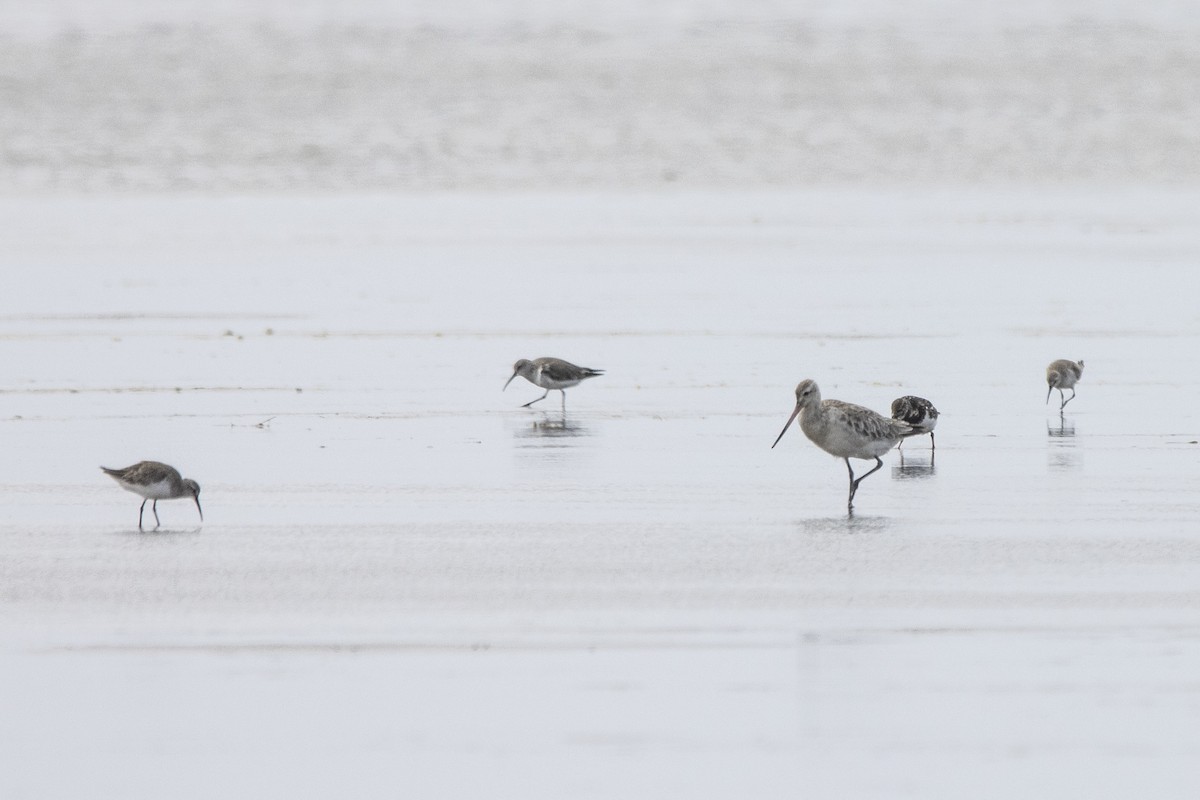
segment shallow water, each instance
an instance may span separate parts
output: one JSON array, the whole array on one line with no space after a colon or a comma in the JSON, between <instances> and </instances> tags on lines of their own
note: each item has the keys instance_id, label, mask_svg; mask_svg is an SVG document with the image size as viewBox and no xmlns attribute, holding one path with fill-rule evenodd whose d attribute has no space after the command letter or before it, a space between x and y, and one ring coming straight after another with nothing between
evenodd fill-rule
<instances>
[{"instance_id":1,"label":"shallow water","mask_svg":"<svg viewBox=\"0 0 1200 800\"><path fill-rule=\"evenodd\" d=\"M198 797L231 792L261 796L391 795L540 797L825 795L841 797L1194 796L1200 695L1197 379L1186 360L1198 347L1198 193L1128 188L1106 192L951 191L501 195L0 200L0 260L25 278L0 296L0 433L12 458L0 461L0 670L6 676L0 747L15 757L0 779L4 797L101 795ZM864 483L848 518L844 467L793 430L771 451L800 377L816 378L826 395L884 409L900 393L929 396L943 412L935 457L926 438L911 440ZM203 484L204 525L188 503L160 503L163 530L137 532L137 503L96 469L161 458ZM516 358L555 354L609 373L529 410L518 407L541 392L520 380L500 392ZM1087 369L1065 414L1045 403L1044 364L1057 357L1085 358Z\"/></svg>"}]
</instances>

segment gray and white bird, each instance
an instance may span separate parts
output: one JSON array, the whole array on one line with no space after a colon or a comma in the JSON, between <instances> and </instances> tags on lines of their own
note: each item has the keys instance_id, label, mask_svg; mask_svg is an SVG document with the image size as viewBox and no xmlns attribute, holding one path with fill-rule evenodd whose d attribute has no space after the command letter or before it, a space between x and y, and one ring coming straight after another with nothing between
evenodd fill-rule
<instances>
[{"instance_id":1,"label":"gray and white bird","mask_svg":"<svg viewBox=\"0 0 1200 800\"><path fill-rule=\"evenodd\" d=\"M194 500L202 522L203 515L199 500L200 486L196 481L182 478L180 473L174 468L164 463L152 461L142 461L128 467L120 469L101 468L105 473L114 478L121 487L144 498L139 511L139 530L141 530L145 503L148 499L153 501L152 508L156 522L156 529L161 525L156 508L158 500L189 498Z\"/></svg>"},{"instance_id":2,"label":"gray and white bird","mask_svg":"<svg viewBox=\"0 0 1200 800\"><path fill-rule=\"evenodd\" d=\"M933 432L938 422L939 412L928 399L911 395L898 398L891 403L891 415L892 419L907 423L914 429L914 436L927 433L931 436L931 449L935 451L936 445Z\"/></svg>"},{"instance_id":3,"label":"gray and white bird","mask_svg":"<svg viewBox=\"0 0 1200 800\"><path fill-rule=\"evenodd\" d=\"M565 389L575 386L587 378L603 375L604 370L581 367L561 359L549 357L543 357L532 360L520 359L514 365L512 375L505 384L502 391L519 375L532 383L546 390L544 395L521 406L528 407L546 398L551 390L559 390L562 394L562 408L565 413Z\"/></svg>"},{"instance_id":4,"label":"gray and white bird","mask_svg":"<svg viewBox=\"0 0 1200 800\"><path fill-rule=\"evenodd\" d=\"M1081 378L1084 367L1083 359L1077 362L1066 359L1058 359L1047 365L1046 378L1049 387L1046 400L1047 405L1053 389L1059 389L1061 401L1060 411L1064 409L1066 404L1075 397L1075 385ZM1072 393L1071 398L1066 398L1063 393L1063 389L1071 389Z\"/></svg>"},{"instance_id":5,"label":"gray and white bird","mask_svg":"<svg viewBox=\"0 0 1200 800\"><path fill-rule=\"evenodd\" d=\"M796 406L772 448L778 443L794 419L799 415L801 429L812 442L828 453L845 460L849 475L848 511L852 511L854 497L861 481L882 467L881 456L896 446L901 439L917 432L908 423L888 418L864 407L834 399L822 400L818 385L812 379L804 379L795 388ZM849 458L876 460L876 467L856 479Z\"/></svg>"}]
</instances>

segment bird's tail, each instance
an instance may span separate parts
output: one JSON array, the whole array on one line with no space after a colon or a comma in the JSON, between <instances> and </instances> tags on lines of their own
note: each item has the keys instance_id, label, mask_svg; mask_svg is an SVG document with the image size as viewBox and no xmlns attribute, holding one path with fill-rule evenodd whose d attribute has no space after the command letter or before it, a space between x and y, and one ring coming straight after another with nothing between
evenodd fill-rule
<instances>
[{"instance_id":1,"label":"bird's tail","mask_svg":"<svg viewBox=\"0 0 1200 800\"><path fill-rule=\"evenodd\" d=\"M605 370L602 369L584 368L584 377L593 377L600 376L605 374Z\"/></svg>"}]
</instances>

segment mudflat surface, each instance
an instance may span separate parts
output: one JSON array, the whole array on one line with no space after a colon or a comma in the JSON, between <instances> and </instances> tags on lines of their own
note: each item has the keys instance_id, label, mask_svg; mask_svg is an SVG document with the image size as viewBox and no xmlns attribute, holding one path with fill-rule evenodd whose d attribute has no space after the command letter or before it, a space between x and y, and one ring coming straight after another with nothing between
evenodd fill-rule
<instances>
[{"instance_id":1,"label":"mudflat surface","mask_svg":"<svg viewBox=\"0 0 1200 800\"><path fill-rule=\"evenodd\" d=\"M1199 204L1195 191L1125 188L1106 191L834 190L722 193L515 193L320 197L92 197L0 200L3 272L23 276L0 296L0 433L10 457L0 461L0 743L4 797L312 796L703 797L1195 796L1200 714L1200 566L1197 391ZM901 393L929 396L943 413L935 459L926 439L911 440L862 485L853 517L845 512L845 468L793 430L770 450L805 376L830 396L883 410ZM97 470L149 458L170 462L203 485L204 523L187 502L160 502L162 530L136 530L138 501ZM524 410L541 391L519 379L501 393L514 360L543 354L609 370L604 376ZM1058 357L1086 360L1086 372L1066 413L1045 404L1044 365Z\"/></svg>"}]
</instances>

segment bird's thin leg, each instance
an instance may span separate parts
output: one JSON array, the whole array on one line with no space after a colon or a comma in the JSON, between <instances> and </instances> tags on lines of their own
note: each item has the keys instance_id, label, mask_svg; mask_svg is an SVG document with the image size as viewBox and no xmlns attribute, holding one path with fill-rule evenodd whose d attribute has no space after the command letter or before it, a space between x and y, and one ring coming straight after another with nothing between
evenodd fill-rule
<instances>
[{"instance_id":1,"label":"bird's thin leg","mask_svg":"<svg viewBox=\"0 0 1200 800\"><path fill-rule=\"evenodd\" d=\"M931 450L936 450L936 444L933 431L930 433L931 439Z\"/></svg>"},{"instance_id":2,"label":"bird's thin leg","mask_svg":"<svg viewBox=\"0 0 1200 800\"><path fill-rule=\"evenodd\" d=\"M155 499L152 504L152 510L154 514L156 522L156 527L155 529L159 528L161 524L158 516L156 508L157 504L157 499Z\"/></svg>"},{"instance_id":3,"label":"bird's thin leg","mask_svg":"<svg viewBox=\"0 0 1200 800\"><path fill-rule=\"evenodd\" d=\"M1062 408L1065 408L1065 405L1075 398L1075 390L1072 386L1072 396L1064 400L1062 404Z\"/></svg>"},{"instance_id":4,"label":"bird's thin leg","mask_svg":"<svg viewBox=\"0 0 1200 800\"><path fill-rule=\"evenodd\" d=\"M139 509L139 530L143 530L143 515L145 502L148 500L144 499Z\"/></svg>"},{"instance_id":5,"label":"bird's thin leg","mask_svg":"<svg viewBox=\"0 0 1200 800\"><path fill-rule=\"evenodd\" d=\"M550 390L548 388L544 395L528 403L522 405L522 407L529 407L535 403L545 399L548 395Z\"/></svg>"},{"instance_id":6,"label":"bird's thin leg","mask_svg":"<svg viewBox=\"0 0 1200 800\"><path fill-rule=\"evenodd\" d=\"M852 487L851 498L852 498L862 480L882 468L883 464L882 460L876 456L876 467L859 477L853 482Z\"/></svg>"},{"instance_id":7,"label":"bird's thin leg","mask_svg":"<svg viewBox=\"0 0 1200 800\"><path fill-rule=\"evenodd\" d=\"M844 459L849 473L849 485L848 508L852 508L852 502L856 491L857 485L851 464L848 459Z\"/></svg>"},{"instance_id":8,"label":"bird's thin leg","mask_svg":"<svg viewBox=\"0 0 1200 800\"><path fill-rule=\"evenodd\" d=\"M897 446L897 449L902 449L903 441L904 441L902 437L899 442Z\"/></svg>"},{"instance_id":9,"label":"bird's thin leg","mask_svg":"<svg viewBox=\"0 0 1200 800\"><path fill-rule=\"evenodd\" d=\"M562 396L562 411L564 415L565 413L565 390L564 390L559 389Z\"/></svg>"}]
</instances>

